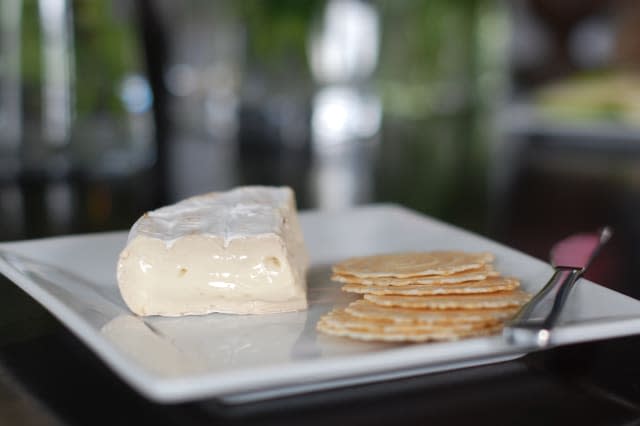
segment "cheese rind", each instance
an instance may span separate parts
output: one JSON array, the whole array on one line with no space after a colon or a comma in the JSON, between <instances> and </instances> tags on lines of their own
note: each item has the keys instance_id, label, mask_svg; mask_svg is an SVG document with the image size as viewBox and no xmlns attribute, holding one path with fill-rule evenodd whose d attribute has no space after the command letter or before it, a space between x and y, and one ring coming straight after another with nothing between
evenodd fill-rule
<instances>
[{"instance_id":1,"label":"cheese rind","mask_svg":"<svg viewBox=\"0 0 640 426\"><path fill-rule=\"evenodd\" d=\"M181 202L145 214L132 226L127 245L120 255L117 270L118 284L123 298L131 310L138 315L155 315L172 316L205 314L213 312L244 314L275 313L307 309L305 276L308 262L301 231L297 218L293 191L285 187L240 187L239 188L225 193L212 193L190 198Z\"/></svg>"}]
</instances>

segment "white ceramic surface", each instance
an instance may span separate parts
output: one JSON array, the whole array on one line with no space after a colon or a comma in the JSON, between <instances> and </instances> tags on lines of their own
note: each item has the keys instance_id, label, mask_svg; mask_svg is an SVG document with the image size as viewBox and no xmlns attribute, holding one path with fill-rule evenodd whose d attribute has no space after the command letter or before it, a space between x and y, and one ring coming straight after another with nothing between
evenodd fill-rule
<instances>
[{"instance_id":1,"label":"white ceramic surface","mask_svg":"<svg viewBox=\"0 0 640 426\"><path fill-rule=\"evenodd\" d=\"M137 317L129 312L120 297L115 278L116 259L126 240L126 232L74 236L0 244L0 271L49 310L83 341L119 375L139 392L156 401L175 402L215 396L236 403L276 396L482 364L522 355L523 349L507 345L499 336L478 338L448 343L400 345L356 342L317 334L315 325L320 316L337 305L345 304L354 297L340 292L339 286L329 280L331 263L349 256L406 250L456 249L472 251L490 251L496 254L496 268L505 274L520 277L525 289L534 292L552 275L550 266L533 258L476 235L396 206L374 205L341 212L302 212L301 219L313 266L309 274L309 310L304 312L257 316L239 316L219 314L183 318ZM640 333L640 302L582 279L572 292L555 335L555 345Z\"/></svg>"}]
</instances>

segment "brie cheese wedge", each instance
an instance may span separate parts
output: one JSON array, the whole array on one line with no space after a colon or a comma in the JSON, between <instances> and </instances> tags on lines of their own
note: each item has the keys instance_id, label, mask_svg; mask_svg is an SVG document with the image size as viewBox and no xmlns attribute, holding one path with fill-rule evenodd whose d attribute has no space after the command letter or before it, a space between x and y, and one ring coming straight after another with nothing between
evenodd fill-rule
<instances>
[{"instance_id":1,"label":"brie cheese wedge","mask_svg":"<svg viewBox=\"0 0 640 426\"><path fill-rule=\"evenodd\" d=\"M297 215L293 191L286 187L248 186L221 193L211 193L190 198L145 214L132 226L126 246L120 255L117 267L117 280L122 297L130 309L138 315L180 316L212 313L261 314L303 310L307 307L305 274L308 266L308 259Z\"/></svg>"}]
</instances>

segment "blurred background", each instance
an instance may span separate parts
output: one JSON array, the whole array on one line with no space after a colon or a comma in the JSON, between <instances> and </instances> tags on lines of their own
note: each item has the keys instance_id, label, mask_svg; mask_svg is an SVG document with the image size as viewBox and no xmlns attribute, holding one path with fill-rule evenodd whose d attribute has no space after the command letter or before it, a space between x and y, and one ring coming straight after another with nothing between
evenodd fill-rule
<instances>
[{"instance_id":1,"label":"blurred background","mask_svg":"<svg viewBox=\"0 0 640 426\"><path fill-rule=\"evenodd\" d=\"M129 228L142 212L195 194L249 184L293 186L301 209L343 209L366 203L391 201L497 240L545 260L552 243L572 233L610 224L616 229L616 237L590 273L591 278L632 296L640 297L633 271L640 262L640 17L640 3L633 0L369 0L186 0L179 2L168 0L0 0L0 241Z\"/></svg>"}]
</instances>

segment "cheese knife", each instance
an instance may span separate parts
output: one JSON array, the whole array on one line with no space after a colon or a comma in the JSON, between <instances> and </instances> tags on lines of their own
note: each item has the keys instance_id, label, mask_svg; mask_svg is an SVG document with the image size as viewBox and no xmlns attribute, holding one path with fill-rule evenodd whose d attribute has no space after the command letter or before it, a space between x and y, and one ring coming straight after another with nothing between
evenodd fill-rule
<instances>
[{"instance_id":1,"label":"cheese knife","mask_svg":"<svg viewBox=\"0 0 640 426\"><path fill-rule=\"evenodd\" d=\"M505 325L503 335L508 342L514 344L540 348L548 346L552 341L552 331L573 286L584 273L597 255L603 246L612 237L612 231L610 227L605 227L596 232L573 235L555 244L552 248L550 254L551 263L554 268L554 273L546 285L518 312L514 318Z\"/></svg>"}]
</instances>

